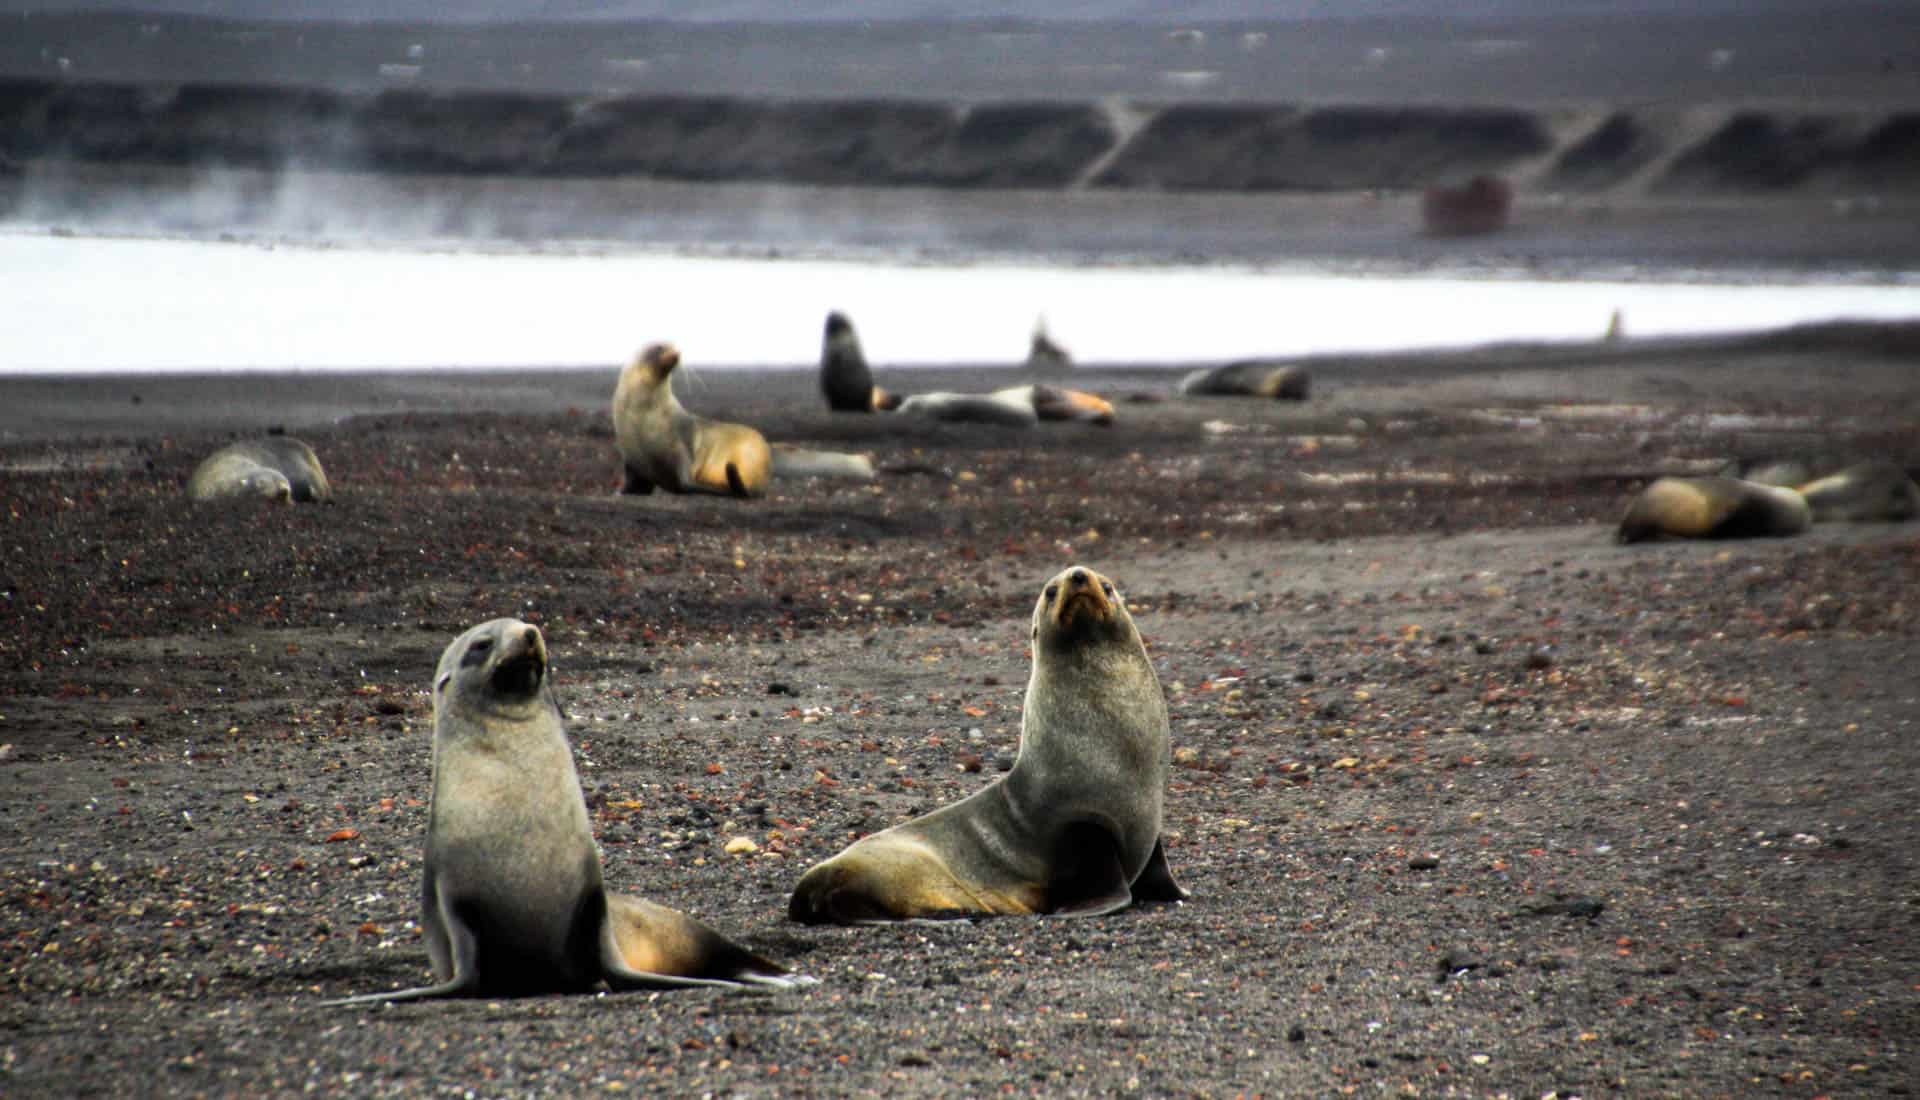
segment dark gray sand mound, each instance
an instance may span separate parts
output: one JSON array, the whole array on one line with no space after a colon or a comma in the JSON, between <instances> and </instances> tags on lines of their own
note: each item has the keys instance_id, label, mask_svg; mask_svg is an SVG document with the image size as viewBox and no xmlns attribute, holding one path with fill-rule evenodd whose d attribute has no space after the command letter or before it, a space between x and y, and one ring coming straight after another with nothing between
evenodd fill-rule
<instances>
[{"instance_id":1,"label":"dark gray sand mound","mask_svg":"<svg viewBox=\"0 0 1920 1100\"><path fill-rule=\"evenodd\" d=\"M296 425L325 461L338 503L298 508L189 509L180 486L194 462L240 425L195 423L212 394L262 414L311 412L312 379L256 377L95 389L99 418L1 445L0 660L0 1090L10 1096L350 1094L1109 1095L1886 1095L1910 1090L1920 1014L1916 655L1920 536L1913 525L1822 528L1795 540L1617 547L1608 535L1623 499L1647 477L1775 451L1844 450L1920 465L1914 350L1898 340L1788 341L1586 357L1503 353L1323 364L1310 403L1122 403L1115 428L967 429L821 411L810 372L705 373L688 404L801 443L869 450L888 472L874 485L785 484L767 501L618 497L604 379L470 376L443 402ZM426 809L430 670L446 640L471 622L510 612L545 629L610 883L691 911L822 981L803 993L623 995L320 1010L322 998L418 983L427 965L413 914ZM1076 559L1123 585L1169 694L1176 760L1167 853L1192 902L1098 918L818 930L784 921L785 894L806 865L856 837L976 789L1011 762L1027 665L1023 624L1037 585ZM1175 371L1076 372L1076 385L1109 393L1171 386ZM6 408L61 408L45 391L0 380Z\"/></svg>"}]
</instances>

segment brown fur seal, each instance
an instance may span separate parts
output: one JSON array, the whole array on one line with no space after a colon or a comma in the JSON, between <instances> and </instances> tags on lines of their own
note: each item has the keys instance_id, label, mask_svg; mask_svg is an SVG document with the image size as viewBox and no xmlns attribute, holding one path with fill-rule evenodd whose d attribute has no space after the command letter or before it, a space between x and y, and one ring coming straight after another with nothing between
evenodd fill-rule
<instances>
[{"instance_id":1,"label":"brown fur seal","mask_svg":"<svg viewBox=\"0 0 1920 1100\"><path fill-rule=\"evenodd\" d=\"M1793 535L1808 530L1812 520L1807 503L1796 490L1722 477L1659 478L1632 499L1617 531L1618 542L1633 543L1664 535L1691 538L1728 538Z\"/></svg>"},{"instance_id":2,"label":"brown fur seal","mask_svg":"<svg viewBox=\"0 0 1920 1100\"><path fill-rule=\"evenodd\" d=\"M1902 521L1920 516L1920 486L1897 464L1886 461L1870 461L1849 466L1835 473L1800 484L1799 491L1810 508L1814 522Z\"/></svg>"},{"instance_id":3,"label":"brown fur seal","mask_svg":"<svg viewBox=\"0 0 1920 1100\"><path fill-rule=\"evenodd\" d=\"M290 436L274 435L260 439L237 442L215 452L197 466L187 484L187 494L196 501L257 497L304 502L327 501L330 497L330 486L316 454L308 444Z\"/></svg>"},{"instance_id":4,"label":"brown fur seal","mask_svg":"<svg viewBox=\"0 0 1920 1100\"><path fill-rule=\"evenodd\" d=\"M993 397L1029 403L1039 420L1060 421L1066 420L1087 422L1109 427L1114 422L1114 410L1111 403L1093 394L1045 384L1032 384L994 391Z\"/></svg>"},{"instance_id":5,"label":"brown fur seal","mask_svg":"<svg viewBox=\"0 0 1920 1100\"><path fill-rule=\"evenodd\" d=\"M1249 396L1281 400L1307 400L1311 381L1304 367L1285 365L1268 360L1247 360L1193 372L1184 377L1177 387L1179 393L1189 396Z\"/></svg>"},{"instance_id":6,"label":"brown fur seal","mask_svg":"<svg viewBox=\"0 0 1920 1100\"><path fill-rule=\"evenodd\" d=\"M875 386L852 323L844 314L836 311L829 314L825 324L821 357L820 376L822 390L830 410L840 412L865 412L894 409L900 400Z\"/></svg>"},{"instance_id":7,"label":"brown fur seal","mask_svg":"<svg viewBox=\"0 0 1920 1100\"><path fill-rule=\"evenodd\" d=\"M505 996L699 985L797 984L787 972L679 912L641 900L607 893L577 773L547 677L547 650L538 628L504 617L473 627L447 647L435 673L432 788L420 914L435 984L329 1002L351 1004L461 996Z\"/></svg>"},{"instance_id":8,"label":"brown fur seal","mask_svg":"<svg viewBox=\"0 0 1920 1100\"><path fill-rule=\"evenodd\" d=\"M1074 565L1047 582L1032 616L1033 668L1026 697L1019 753L1010 774L962 801L858 841L805 873L789 902L790 918L815 923L1012 914L1102 915L1141 901L1174 901L1187 896L1171 876L1161 839L1163 799L1170 767L1168 720L1160 685L1132 621L1111 581L1091 570Z\"/></svg>"},{"instance_id":9,"label":"brown fur seal","mask_svg":"<svg viewBox=\"0 0 1920 1100\"><path fill-rule=\"evenodd\" d=\"M623 370L613 395L612 413L616 439L623 463L624 493L649 493L657 486L670 492L757 496L765 494L773 460L768 443L758 431L743 425L708 420L686 412L672 393L672 375L681 358L674 346L662 343L647 347Z\"/></svg>"}]
</instances>

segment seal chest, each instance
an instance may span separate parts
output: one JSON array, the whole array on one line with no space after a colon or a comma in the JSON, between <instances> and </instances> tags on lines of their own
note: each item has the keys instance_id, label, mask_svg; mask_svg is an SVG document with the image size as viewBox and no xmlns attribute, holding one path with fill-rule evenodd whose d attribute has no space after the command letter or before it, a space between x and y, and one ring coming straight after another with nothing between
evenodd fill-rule
<instances>
[{"instance_id":1,"label":"seal chest","mask_svg":"<svg viewBox=\"0 0 1920 1100\"><path fill-rule=\"evenodd\" d=\"M1046 584L1032 614L1033 667L1026 697L1019 754L1008 775L961 801L857 842L805 873L790 899L789 917L808 923L1043 913L1081 915L1113 912L1138 901L1175 901L1187 897L1169 872L1161 839L1163 797L1169 770L1168 722L1164 699L1139 635L1113 582L1092 570L1074 565Z\"/></svg>"},{"instance_id":2,"label":"seal chest","mask_svg":"<svg viewBox=\"0 0 1920 1100\"><path fill-rule=\"evenodd\" d=\"M421 920L435 985L329 1002L353 1004L459 996L486 996L700 985L797 984L783 968L740 947L684 914L638 899L607 893L574 763L549 685L545 640L537 628L515 619L497 619L467 630L446 649L435 673L432 790L421 892Z\"/></svg>"}]
</instances>

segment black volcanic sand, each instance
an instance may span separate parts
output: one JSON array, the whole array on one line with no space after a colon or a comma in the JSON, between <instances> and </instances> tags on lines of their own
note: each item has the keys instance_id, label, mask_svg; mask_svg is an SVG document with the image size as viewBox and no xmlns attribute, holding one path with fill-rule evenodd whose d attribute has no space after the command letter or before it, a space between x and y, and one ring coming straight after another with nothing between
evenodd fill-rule
<instances>
[{"instance_id":1,"label":"black volcanic sand","mask_svg":"<svg viewBox=\"0 0 1920 1100\"><path fill-rule=\"evenodd\" d=\"M1920 464L1914 334L1825 333L1765 340L1326 361L1305 405L1226 400L1121 405L1119 426L970 430L824 412L808 372L704 372L686 402L795 441L870 451L888 471L875 485L785 484L767 501L618 496L605 402L614 375L262 376L53 384L0 380L1 567L0 1090L10 1096L170 1094L776 1094L1853 1096L1909 1093L1920 1017L1916 525L1834 527L1779 541L1614 546L1608 525L1643 478L1736 456L1829 449ZM611 884L689 910L821 981L803 992L638 994L322 1010L322 998L419 983L427 969L414 911L427 794L432 666L458 630L503 613L543 626ZM1166 825L1169 857L1193 901L1102 917L817 930L784 921L785 894L805 867L860 835L974 791L1012 761L1027 670L1025 619L1041 581L1071 560L1106 570L1125 587L1168 693L1176 761ZM315 444L339 492L333 506L188 508L180 488L195 460L242 428L277 422ZM1172 372L1099 370L1071 377L1113 395L1165 387ZM979 372L880 372L900 389L983 378Z\"/></svg>"}]
</instances>

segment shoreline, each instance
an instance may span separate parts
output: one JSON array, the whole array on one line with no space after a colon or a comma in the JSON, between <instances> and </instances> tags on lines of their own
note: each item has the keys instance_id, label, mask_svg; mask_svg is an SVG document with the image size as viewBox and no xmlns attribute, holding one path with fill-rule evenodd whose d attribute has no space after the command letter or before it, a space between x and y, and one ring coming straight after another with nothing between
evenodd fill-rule
<instances>
[{"instance_id":1,"label":"shoreline","mask_svg":"<svg viewBox=\"0 0 1920 1100\"><path fill-rule=\"evenodd\" d=\"M356 419L402 416L501 414L603 418L619 368L609 365L527 367L0 374L0 446L30 448L80 438L151 443L174 434L336 428ZM1837 322L1698 336L1555 342L1510 341L1459 347L1275 357L1272 361L1306 368L1313 380L1315 401L1295 407L1303 412L1348 406L1444 399L1445 387L1471 387L1501 376L1521 392L1564 392L1597 401L1607 385L1630 388L1651 377L1680 377L1704 394L1718 391L1733 379L1728 362L1742 363L1744 375L1726 394L1742 401L1800 386L1797 363L1827 352L1883 365L1854 364L1852 385L1868 392L1904 393L1907 373L1920 358L1920 318L1906 322ZM1101 392L1117 401L1124 423L1133 394L1166 398L1180 378L1203 364L1109 363L1042 371L1007 362L875 367L876 380L893 391L906 393L1042 382ZM818 401L816 363L716 365L696 370L679 391L684 404L712 415L748 410L786 424L813 411ZM829 418L837 426L857 426L874 439L913 431L921 422L894 415ZM1235 403L1173 399L1193 410L1231 411Z\"/></svg>"}]
</instances>

